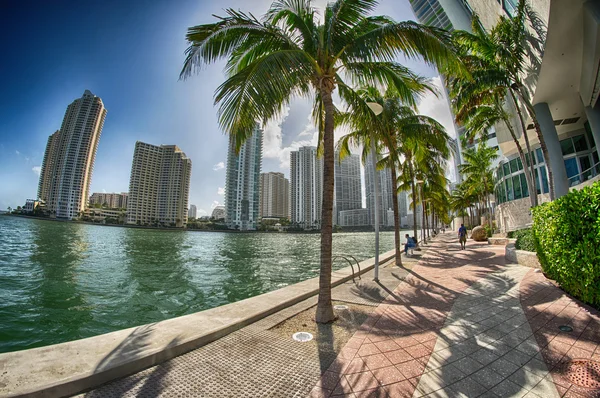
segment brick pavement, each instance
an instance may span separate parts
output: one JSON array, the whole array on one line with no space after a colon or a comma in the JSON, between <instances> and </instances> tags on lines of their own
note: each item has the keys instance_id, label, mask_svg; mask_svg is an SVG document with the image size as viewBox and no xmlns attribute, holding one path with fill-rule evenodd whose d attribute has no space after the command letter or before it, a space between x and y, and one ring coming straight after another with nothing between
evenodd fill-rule
<instances>
[{"instance_id":1,"label":"brick pavement","mask_svg":"<svg viewBox=\"0 0 600 398\"><path fill-rule=\"evenodd\" d=\"M504 263L504 247L470 243L467 250L460 251L451 234L439 239L405 280L378 308L356 333L310 393L311 397L345 396L350 397L481 397L600 397L600 391L582 388L572 384L565 371L569 358L599 358L600 318L598 313L572 300L534 269ZM574 331L565 333L557 328L562 325L571 325Z\"/></svg>"}]
</instances>

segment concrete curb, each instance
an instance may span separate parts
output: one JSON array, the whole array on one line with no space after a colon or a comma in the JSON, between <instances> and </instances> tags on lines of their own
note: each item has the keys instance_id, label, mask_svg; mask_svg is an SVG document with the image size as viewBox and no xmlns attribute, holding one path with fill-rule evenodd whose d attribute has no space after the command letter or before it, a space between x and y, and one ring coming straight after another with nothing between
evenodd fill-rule
<instances>
[{"instance_id":1,"label":"concrete curb","mask_svg":"<svg viewBox=\"0 0 600 398\"><path fill-rule=\"evenodd\" d=\"M538 258L536 253L522 250L517 250L514 243L508 243L505 248L505 256L506 260L515 263L532 268L541 269L541 265Z\"/></svg>"},{"instance_id":2,"label":"concrete curb","mask_svg":"<svg viewBox=\"0 0 600 398\"><path fill-rule=\"evenodd\" d=\"M512 239L499 237L491 237L487 240L489 245L500 245L505 246L512 243L514 244L516 241L516 239Z\"/></svg>"},{"instance_id":3,"label":"concrete curb","mask_svg":"<svg viewBox=\"0 0 600 398\"><path fill-rule=\"evenodd\" d=\"M22 351L0 354L0 395L7 398L26 397L59 397L70 396L93 388L112 380L130 375L205 345L283 309L318 294L319 277L316 277L290 286L237 302L200 312L175 318L79 340ZM332 272L332 286L337 286L352 279L351 267ZM361 274L370 271L374 266L373 258L360 262ZM394 258L395 251L391 250L380 256L380 264Z\"/></svg>"}]
</instances>

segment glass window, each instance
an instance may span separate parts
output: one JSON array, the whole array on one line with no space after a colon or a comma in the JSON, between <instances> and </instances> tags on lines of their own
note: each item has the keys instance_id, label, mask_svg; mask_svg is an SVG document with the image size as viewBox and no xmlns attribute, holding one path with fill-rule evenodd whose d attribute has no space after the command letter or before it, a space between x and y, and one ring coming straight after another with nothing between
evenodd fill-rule
<instances>
[{"instance_id":1,"label":"glass window","mask_svg":"<svg viewBox=\"0 0 600 398\"><path fill-rule=\"evenodd\" d=\"M576 158L565 159L564 162L567 174L567 177L570 178L578 175L579 173L577 162Z\"/></svg>"},{"instance_id":2,"label":"glass window","mask_svg":"<svg viewBox=\"0 0 600 398\"><path fill-rule=\"evenodd\" d=\"M584 135L580 135L573 138L576 153L577 152L584 151L588 149L587 143Z\"/></svg>"},{"instance_id":3,"label":"glass window","mask_svg":"<svg viewBox=\"0 0 600 398\"><path fill-rule=\"evenodd\" d=\"M574 153L575 149L574 150L573 142L571 138L570 138L560 141L560 143L563 156L564 155L566 155Z\"/></svg>"},{"instance_id":4,"label":"glass window","mask_svg":"<svg viewBox=\"0 0 600 398\"><path fill-rule=\"evenodd\" d=\"M509 165L508 163L504 163L503 166L503 175L506 176L510 175L511 174Z\"/></svg>"},{"instance_id":5,"label":"glass window","mask_svg":"<svg viewBox=\"0 0 600 398\"><path fill-rule=\"evenodd\" d=\"M529 154L525 154L526 163L528 167L531 167L530 155Z\"/></svg>"},{"instance_id":6,"label":"glass window","mask_svg":"<svg viewBox=\"0 0 600 398\"><path fill-rule=\"evenodd\" d=\"M515 199L519 199L523 197L521 187L519 175L512 177L512 182L514 193L514 195Z\"/></svg>"},{"instance_id":7,"label":"glass window","mask_svg":"<svg viewBox=\"0 0 600 398\"><path fill-rule=\"evenodd\" d=\"M540 185L538 169L535 169L534 172L535 183L536 189L537 194L541 194Z\"/></svg>"},{"instance_id":8,"label":"glass window","mask_svg":"<svg viewBox=\"0 0 600 398\"><path fill-rule=\"evenodd\" d=\"M542 182L543 193L548 193L549 191L548 181L547 174L545 166L542 166L540 169L541 176Z\"/></svg>"},{"instance_id":9,"label":"glass window","mask_svg":"<svg viewBox=\"0 0 600 398\"><path fill-rule=\"evenodd\" d=\"M510 167L511 173L514 173L518 171L517 163L517 159L514 159L509 162L510 163Z\"/></svg>"},{"instance_id":10,"label":"glass window","mask_svg":"<svg viewBox=\"0 0 600 398\"><path fill-rule=\"evenodd\" d=\"M523 197L528 197L529 195L528 187L527 184L527 180L524 172L523 174L520 174L521 184L521 189L523 193Z\"/></svg>"},{"instance_id":11,"label":"glass window","mask_svg":"<svg viewBox=\"0 0 600 398\"><path fill-rule=\"evenodd\" d=\"M584 127L586 131L586 135L588 140L589 146L590 148L597 147L598 147L597 143L595 143L592 132L591 127L588 120L584 123Z\"/></svg>"},{"instance_id":12,"label":"glass window","mask_svg":"<svg viewBox=\"0 0 600 398\"><path fill-rule=\"evenodd\" d=\"M535 151L537 156L537 159L539 163L543 163L545 162L543 156L543 154L541 148L537 148Z\"/></svg>"},{"instance_id":13,"label":"glass window","mask_svg":"<svg viewBox=\"0 0 600 398\"><path fill-rule=\"evenodd\" d=\"M516 157L517 163L517 170L523 170L523 165L521 160L519 156L517 159Z\"/></svg>"},{"instance_id":14,"label":"glass window","mask_svg":"<svg viewBox=\"0 0 600 398\"><path fill-rule=\"evenodd\" d=\"M503 176L503 169L502 167L498 167L497 172L497 178L498 180L502 178Z\"/></svg>"},{"instance_id":15,"label":"glass window","mask_svg":"<svg viewBox=\"0 0 600 398\"><path fill-rule=\"evenodd\" d=\"M533 160L534 165L537 164L536 157L535 157L533 152L532 151L531 156Z\"/></svg>"},{"instance_id":16,"label":"glass window","mask_svg":"<svg viewBox=\"0 0 600 398\"><path fill-rule=\"evenodd\" d=\"M591 176L592 178L592 171L591 169L592 165L590 159L591 158L587 155L585 156L579 157L579 162L582 174L583 174L583 181L587 181Z\"/></svg>"},{"instance_id":17,"label":"glass window","mask_svg":"<svg viewBox=\"0 0 600 398\"><path fill-rule=\"evenodd\" d=\"M505 182L506 182L507 200L510 201L514 200L514 193L512 187L512 179L508 178L507 178Z\"/></svg>"}]
</instances>

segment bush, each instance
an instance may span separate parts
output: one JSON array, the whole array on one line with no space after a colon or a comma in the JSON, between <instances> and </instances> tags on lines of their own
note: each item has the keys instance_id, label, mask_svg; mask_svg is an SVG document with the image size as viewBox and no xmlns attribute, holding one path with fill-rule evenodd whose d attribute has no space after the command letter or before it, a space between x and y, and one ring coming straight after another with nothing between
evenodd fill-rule
<instances>
[{"instance_id":1,"label":"bush","mask_svg":"<svg viewBox=\"0 0 600 398\"><path fill-rule=\"evenodd\" d=\"M575 297L596 307L600 308L600 181L581 190L576 190L552 202L543 204L533 209L533 230L536 251L544 272L559 283L563 289Z\"/></svg>"},{"instance_id":2,"label":"bush","mask_svg":"<svg viewBox=\"0 0 600 398\"><path fill-rule=\"evenodd\" d=\"M520 230L513 232L512 237L516 238L515 247L516 249L534 252L536 251L535 246L535 242L532 229L528 228Z\"/></svg>"}]
</instances>

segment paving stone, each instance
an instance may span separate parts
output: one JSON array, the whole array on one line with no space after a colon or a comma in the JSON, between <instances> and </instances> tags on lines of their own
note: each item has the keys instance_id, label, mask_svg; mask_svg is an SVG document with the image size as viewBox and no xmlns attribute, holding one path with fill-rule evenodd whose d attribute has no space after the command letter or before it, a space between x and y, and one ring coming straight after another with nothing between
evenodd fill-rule
<instances>
[{"instance_id":1,"label":"paving stone","mask_svg":"<svg viewBox=\"0 0 600 398\"><path fill-rule=\"evenodd\" d=\"M470 377L474 379L479 383L488 389L490 389L501 382L504 378L503 376L497 373L489 367L485 367L470 376Z\"/></svg>"},{"instance_id":2,"label":"paving stone","mask_svg":"<svg viewBox=\"0 0 600 398\"><path fill-rule=\"evenodd\" d=\"M452 384L447 387L450 390L454 392L456 397L467 398L472 398L479 397L487 391L487 388L483 386L476 381L471 377L467 377L457 382Z\"/></svg>"}]
</instances>

